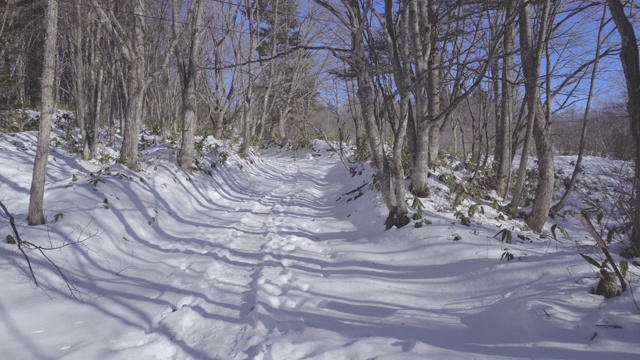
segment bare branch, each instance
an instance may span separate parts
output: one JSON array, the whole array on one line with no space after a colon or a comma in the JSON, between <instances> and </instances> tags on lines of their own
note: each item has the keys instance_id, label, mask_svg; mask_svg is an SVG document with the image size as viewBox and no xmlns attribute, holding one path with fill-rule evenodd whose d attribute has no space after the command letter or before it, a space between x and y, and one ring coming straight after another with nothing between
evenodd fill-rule
<instances>
[{"instance_id":1,"label":"bare branch","mask_svg":"<svg viewBox=\"0 0 640 360\"><path fill-rule=\"evenodd\" d=\"M31 260L27 253L31 251L37 251L48 263L52 265L63 281L69 292L69 295L76 300L83 301L82 297L83 293L73 284L64 272L62 268L58 265L47 255L46 251L57 250L68 246L81 244L93 236L93 234L84 239L79 239L72 242L67 242L59 246L52 246L46 247L38 245L26 240L21 237L16 225L14 216L9 211L5 205L0 200L0 209L2 210L4 217L9 220L10 227L17 246L24 258L27 264L31 278L36 286L44 291L48 295L47 290L41 286L37 279ZM81 234L86 228L86 226L81 229Z\"/></svg>"}]
</instances>

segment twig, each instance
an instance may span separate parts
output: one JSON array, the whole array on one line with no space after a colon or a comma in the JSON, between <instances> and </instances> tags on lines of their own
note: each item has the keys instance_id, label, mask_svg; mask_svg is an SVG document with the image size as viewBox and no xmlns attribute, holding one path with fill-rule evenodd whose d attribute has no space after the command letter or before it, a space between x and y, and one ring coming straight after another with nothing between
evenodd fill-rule
<instances>
[{"instance_id":1,"label":"twig","mask_svg":"<svg viewBox=\"0 0 640 360\"><path fill-rule=\"evenodd\" d=\"M9 212L5 205L0 201L0 207L3 211L5 215L9 220L11 228L14 234L15 239L19 250L23 255L28 265L29 270L32 278L36 286L40 288L40 286L35 276L32 265L28 256L23 248L24 243L20 236L20 234L15 224L15 220L13 216Z\"/></svg>"},{"instance_id":2,"label":"twig","mask_svg":"<svg viewBox=\"0 0 640 360\"><path fill-rule=\"evenodd\" d=\"M613 328L619 329L624 327L621 326L616 324L597 324L594 326L598 327Z\"/></svg>"}]
</instances>

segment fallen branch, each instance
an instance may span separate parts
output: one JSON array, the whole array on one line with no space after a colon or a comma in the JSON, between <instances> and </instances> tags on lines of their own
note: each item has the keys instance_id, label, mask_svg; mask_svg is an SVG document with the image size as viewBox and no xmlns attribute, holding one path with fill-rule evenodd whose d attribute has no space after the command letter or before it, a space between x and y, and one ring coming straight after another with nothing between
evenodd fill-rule
<instances>
[{"instance_id":1,"label":"fallen branch","mask_svg":"<svg viewBox=\"0 0 640 360\"><path fill-rule=\"evenodd\" d=\"M21 239L20 234L17 229L15 222L15 219L10 213L4 204L0 200L0 207L3 211L5 215L9 220L10 225L11 229L14 234L14 239L16 240L17 246L19 250L23 255L28 265L29 270L32 278L36 286L40 287L38 282L35 276L30 260L28 256L24 250L25 242Z\"/></svg>"},{"instance_id":2,"label":"fallen branch","mask_svg":"<svg viewBox=\"0 0 640 360\"><path fill-rule=\"evenodd\" d=\"M622 326L615 324L596 324L595 326L597 327L612 328L618 329L623 328Z\"/></svg>"},{"instance_id":3,"label":"fallen branch","mask_svg":"<svg viewBox=\"0 0 640 360\"><path fill-rule=\"evenodd\" d=\"M5 205L0 200L0 208L3 212L5 217L9 220L10 228L13 233L13 237L19 250L27 263L30 275L36 286L44 291L48 295L47 291L42 287L38 281L33 268L32 263L27 253L30 251L36 251L40 253L44 259L54 267L64 282L72 298L82 301L82 294L72 282L68 278L62 270L45 252L49 250L57 250L70 245L76 245L83 241L79 240L71 243L66 243L59 246L44 247L33 243L29 241L22 239L16 225L14 216L10 213Z\"/></svg>"},{"instance_id":4,"label":"fallen branch","mask_svg":"<svg viewBox=\"0 0 640 360\"><path fill-rule=\"evenodd\" d=\"M336 201L340 201L345 196L353 194L358 193L353 199L354 200L361 196L362 195L362 191L361 191L365 186L369 185L369 183L365 183L360 186L348 192L341 194Z\"/></svg>"}]
</instances>

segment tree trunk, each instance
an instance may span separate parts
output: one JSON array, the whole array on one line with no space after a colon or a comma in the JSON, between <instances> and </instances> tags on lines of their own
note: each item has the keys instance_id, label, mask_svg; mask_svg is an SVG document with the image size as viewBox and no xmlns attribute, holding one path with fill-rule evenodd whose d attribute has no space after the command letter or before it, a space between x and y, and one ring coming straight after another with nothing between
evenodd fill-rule
<instances>
[{"instance_id":1,"label":"tree trunk","mask_svg":"<svg viewBox=\"0 0 640 360\"><path fill-rule=\"evenodd\" d=\"M38 140L37 148L34 163L30 195L28 219L30 225L41 225L45 223L43 207L46 166L48 159L50 143L51 125L54 108L54 90L56 59L56 46L58 23L58 0L48 0L47 4L46 23L46 28L43 70L41 82L41 115L39 127Z\"/></svg>"},{"instance_id":2,"label":"tree trunk","mask_svg":"<svg viewBox=\"0 0 640 360\"><path fill-rule=\"evenodd\" d=\"M437 164L440 147L441 133L441 129L440 122L430 127L429 133L429 163L431 167Z\"/></svg>"},{"instance_id":3,"label":"tree trunk","mask_svg":"<svg viewBox=\"0 0 640 360\"><path fill-rule=\"evenodd\" d=\"M548 218L552 200L555 180L554 168L553 151L551 136L551 113L550 108L551 104L550 99L547 103L547 110L544 115L540 112L536 117L533 131L533 135L536 146L536 150L538 163L538 181L532 206L531 215L527 222L531 229L536 232L541 232ZM543 43L548 48L550 39L547 36L547 29L551 26L547 24L549 15L550 0L546 0L543 5L542 13L537 40L536 54L531 54L536 57L526 61L534 60L530 66L533 71L531 81L535 83L534 101L541 109L540 92L537 82L540 72L540 61ZM550 81L550 74L549 59L547 59L547 81ZM548 82L547 91L547 99L549 99L550 85Z\"/></svg>"},{"instance_id":4,"label":"tree trunk","mask_svg":"<svg viewBox=\"0 0 640 360\"><path fill-rule=\"evenodd\" d=\"M551 138L551 128L546 118L541 115L536 117L533 131L533 135L536 146L536 151L538 163L538 182L533 202L531 215L527 222L532 230L539 233L542 229L547 220L552 200L555 176L554 171L553 152Z\"/></svg>"},{"instance_id":5,"label":"tree trunk","mask_svg":"<svg viewBox=\"0 0 640 360\"><path fill-rule=\"evenodd\" d=\"M387 228L394 226L400 227L406 225L409 221L407 216L408 210L405 201L406 190L402 157L403 148L408 125L410 106L411 68L410 59L409 34L410 18L408 7L403 4L399 4L400 29L396 35L392 13L393 8L391 0L385 0L386 24L388 47L392 55L391 60L395 80L400 98L398 122L394 127L394 140L391 159L394 177L394 191L396 208L390 212L390 216L387 220Z\"/></svg>"},{"instance_id":6,"label":"tree trunk","mask_svg":"<svg viewBox=\"0 0 640 360\"><path fill-rule=\"evenodd\" d=\"M142 113L145 95L145 59L144 32L145 4L144 0L136 0L134 4L134 27L131 42L132 51L130 53L131 63L127 85L129 96L125 112L125 116L123 138L120 160L125 166L135 170L139 169L138 161L137 163L139 135L142 123Z\"/></svg>"},{"instance_id":7,"label":"tree trunk","mask_svg":"<svg viewBox=\"0 0 640 360\"><path fill-rule=\"evenodd\" d=\"M91 49L91 92L92 106L88 113L89 115L86 124L86 129L87 139L86 144L89 156L91 156L97 151L97 133L96 131L102 109L103 86L104 74L104 63L101 54L98 53L98 47L95 43L100 40L96 38L91 40L92 44ZM100 30L94 28L96 33L100 34Z\"/></svg>"},{"instance_id":8,"label":"tree trunk","mask_svg":"<svg viewBox=\"0 0 640 360\"><path fill-rule=\"evenodd\" d=\"M440 145L440 130L441 120L437 120L441 112L441 83L442 71L440 68L440 50L438 46L439 9L439 4L436 0L428 3L428 18L429 26L431 30L429 43L431 48L429 55L427 77L427 86L426 90L428 98L428 121L430 122L428 132L424 133L418 136L429 137L428 144L428 164L431 165L436 162Z\"/></svg>"},{"instance_id":9,"label":"tree trunk","mask_svg":"<svg viewBox=\"0 0 640 360\"><path fill-rule=\"evenodd\" d=\"M247 8L249 27L250 28L249 35L249 50L247 65L247 88L244 95L242 119L243 133L243 141L240 150L241 156L245 156L251 144L251 120L250 116L252 92L253 92L253 84L254 80L253 75L253 53L255 49L255 31L253 30L254 26L254 17L257 5L247 0L245 3Z\"/></svg>"},{"instance_id":10,"label":"tree trunk","mask_svg":"<svg viewBox=\"0 0 640 360\"><path fill-rule=\"evenodd\" d=\"M269 141L273 141L275 138L274 130L275 131L274 125L272 121L270 121L272 111L274 104L271 94L273 88L274 80L275 76L269 76L267 80L266 79L267 84L263 89L261 93L262 98L261 107L261 113L259 117L258 122L261 127L260 132L258 139L262 140L263 134L268 126L270 131L269 137ZM273 64L267 65L272 69L273 69ZM273 71L269 72L273 75Z\"/></svg>"},{"instance_id":11,"label":"tree trunk","mask_svg":"<svg viewBox=\"0 0 640 360\"><path fill-rule=\"evenodd\" d=\"M178 156L178 162L181 168L185 170L189 170L194 159L195 131L197 126L196 115L196 109L197 103L196 92L197 62L200 51L202 29L200 29L200 24L202 16L203 8L201 0L195 0L192 4L195 8L191 9L192 28L190 40L190 51L187 66L184 73L183 85L182 108L182 116L183 126L181 147Z\"/></svg>"},{"instance_id":12,"label":"tree trunk","mask_svg":"<svg viewBox=\"0 0 640 360\"><path fill-rule=\"evenodd\" d=\"M525 97L524 101L527 111L527 120L526 132L515 186L513 196L509 208L511 215L515 216L520 203L526 175L526 170L528 159L528 149L530 140L531 139L536 118L543 115L539 114L538 103L540 96L537 81L539 68L536 64L536 56L533 48L532 39L530 7L529 3L524 2L520 4L519 15L519 33L521 48L522 65L525 81Z\"/></svg>"},{"instance_id":13,"label":"tree trunk","mask_svg":"<svg viewBox=\"0 0 640 360\"><path fill-rule=\"evenodd\" d=\"M500 114L496 129L495 152L496 187L495 188L499 196L503 198L507 197L509 172L511 171L511 141L510 137L511 131L511 125L513 114L513 84L515 80L514 71L514 62L513 58L514 46L515 17L517 0L507 0L506 7L505 30L503 40L503 51L502 74L501 86L502 90L500 102Z\"/></svg>"},{"instance_id":14,"label":"tree trunk","mask_svg":"<svg viewBox=\"0 0 640 360\"><path fill-rule=\"evenodd\" d=\"M413 40L411 44L413 52L415 71L419 74L425 74L429 72L428 76L419 76L414 83L414 96L416 104L414 115L415 123L410 125L412 129L408 133L414 132L415 138L413 161L411 190L414 195L420 197L425 197L429 195L429 189L427 180L429 175L429 148L430 116L435 109L431 98L434 82L429 82L426 78L431 76L433 70L430 65L432 49L436 46L430 43L436 37L432 34L436 32L438 3L429 1L429 19L426 18L427 10L423 1L415 2L411 1L408 6L411 23L410 32Z\"/></svg>"},{"instance_id":15,"label":"tree trunk","mask_svg":"<svg viewBox=\"0 0 640 360\"><path fill-rule=\"evenodd\" d=\"M278 133L280 144L283 145L287 143L288 141L286 134L286 129L285 125L287 120L289 116L289 110L286 110L285 112L281 114L278 118Z\"/></svg>"},{"instance_id":16,"label":"tree trunk","mask_svg":"<svg viewBox=\"0 0 640 360\"><path fill-rule=\"evenodd\" d=\"M427 197L429 194L429 189L427 180L429 175L429 160L428 156L429 150L429 140L428 133L429 133L427 121L424 116L416 115L416 120L418 121L415 140L415 151L411 179L411 192L418 197Z\"/></svg>"},{"instance_id":17,"label":"tree trunk","mask_svg":"<svg viewBox=\"0 0 640 360\"><path fill-rule=\"evenodd\" d=\"M80 131L82 150L82 158L87 160L91 158L86 145L87 137L85 124L87 117L87 102L86 71L83 48L84 38L85 34L84 19L83 13L81 9L81 5L77 3L75 9L75 23L70 34L73 34L73 37L68 37L73 58L71 63L73 72L73 87L75 103L75 109L76 121Z\"/></svg>"},{"instance_id":18,"label":"tree trunk","mask_svg":"<svg viewBox=\"0 0 640 360\"><path fill-rule=\"evenodd\" d=\"M223 135L224 125L224 113L220 111L214 111L211 117L213 121L212 120L213 126L213 137L216 139L222 139Z\"/></svg>"},{"instance_id":19,"label":"tree trunk","mask_svg":"<svg viewBox=\"0 0 640 360\"><path fill-rule=\"evenodd\" d=\"M382 141L373 111L374 105L373 97L365 53L365 48L360 28L356 28L352 33L352 57L353 67L357 75L357 94L360 101L361 110L363 117L365 130L368 136L370 150L378 178L378 182L384 201L390 211L389 217L395 216L397 205L394 198L391 193L391 181L388 162L385 154L383 141ZM355 0L350 0L350 2L355 2Z\"/></svg>"},{"instance_id":20,"label":"tree trunk","mask_svg":"<svg viewBox=\"0 0 640 360\"><path fill-rule=\"evenodd\" d=\"M636 254L640 254L640 161L640 90L640 65L636 35L633 26L626 15L622 3L618 0L607 0L607 2L621 39L621 51L620 56L626 81L628 98L627 106L627 110L629 114L630 124L635 144L635 173L634 188L633 209L632 219L631 250Z\"/></svg>"},{"instance_id":21,"label":"tree trunk","mask_svg":"<svg viewBox=\"0 0 640 360\"><path fill-rule=\"evenodd\" d=\"M109 137L108 146L112 146L115 140L115 134L116 130L115 121L115 115L117 108L117 103L120 102L116 99L115 92L117 78L112 78L109 83L109 88L108 92L109 96ZM115 64L112 64L110 68L112 76L115 72Z\"/></svg>"}]
</instances>

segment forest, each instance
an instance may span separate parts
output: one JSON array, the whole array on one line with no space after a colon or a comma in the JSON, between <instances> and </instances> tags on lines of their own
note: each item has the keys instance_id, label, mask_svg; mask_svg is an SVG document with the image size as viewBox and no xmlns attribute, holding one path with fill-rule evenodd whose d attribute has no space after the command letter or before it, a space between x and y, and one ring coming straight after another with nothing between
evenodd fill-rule
<instances>
[{"instance_id":1,"label":"forest","mask_svg":"<svg viewBox=\"0 0 640 360\"><path fill-rule=\"evenodd\" d=\"M639 5L627 0L0 0L0 229L6 233L0 268L22 276L11 285L16 294L0 300L0 310L17 300L41 304L20 280L29 282L47 298L70 297L62 309L88 302L78 321L114 313L120 324L99 331L112 345L91 339L69 344L85 334L75 329L66 337L53 337L28 352L29 342L0 341L15 357L118 358L397 358L580 358L601 357L632 358L639 349L632 335L640 326L638 305L633 295L640 264L640 99L640 59L636 34ZM446 281L447 303L426 295ZM473 310L473 300L455 286L456 282L478 296L482 309ZM480 329L489 323L506 339L487 338ZM450 346L445 339L454 330L463 332L461 345ZM136 302L158 291L149 310ZM153 264L163 264L160 272L172 285L157 281ZM561 338L559 347L549 346L545 332ZM574 326L586 330L576 338L565 331ZM498 322L501 310L519 320ZM26 325L10 320L20 332L32 331ZM528 340L541 348L522 353ZM505 354L488 347L510 344ZM440 323L446 331L426 325L430 319ZM0 336L16 332L8 325L0 329ZM615 301L612 311L602 310L606 301ZM602 332L623 327L622 336ZM128 330L136 340L119 338ZM129 324L128 313L141 317ZM368 293L360 304L357 291Z\"/></svg>"}]
</instances>

